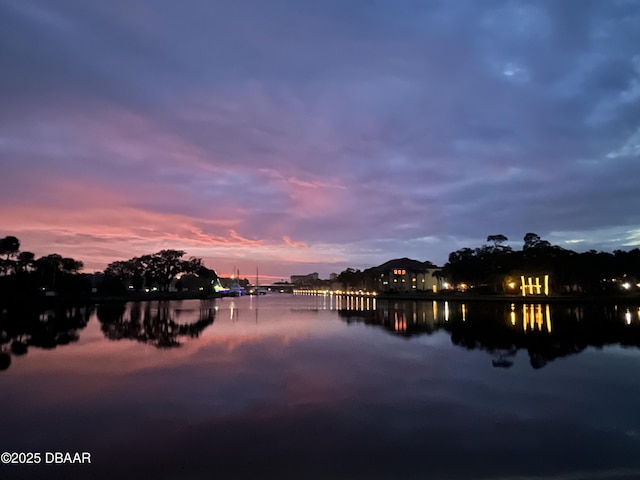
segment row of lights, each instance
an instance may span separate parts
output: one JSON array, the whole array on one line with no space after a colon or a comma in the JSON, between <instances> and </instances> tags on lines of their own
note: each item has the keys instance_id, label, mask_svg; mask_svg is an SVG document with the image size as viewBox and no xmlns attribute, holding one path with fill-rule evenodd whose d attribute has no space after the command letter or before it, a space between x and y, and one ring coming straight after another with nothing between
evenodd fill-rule
<instances>
[{"instance_id":1,"label":"row of lights","mask_svg":"<svg viewBox=\"0 0 640 480\"><path fill-rule=\"evenodd\" d=\"M376 296L378 292L370 291L365 291L361 290L355 291L329 290L300 289L293 290L293 294L306 295L327 295L331 296L336 295L342 295L365 296Z\"/></svg>"}]
</instances>

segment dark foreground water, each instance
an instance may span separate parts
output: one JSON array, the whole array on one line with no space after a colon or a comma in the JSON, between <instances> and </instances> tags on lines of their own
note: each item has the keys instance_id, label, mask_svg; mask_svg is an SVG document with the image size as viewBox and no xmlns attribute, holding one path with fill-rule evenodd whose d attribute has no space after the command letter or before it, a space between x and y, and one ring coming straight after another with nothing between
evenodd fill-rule
<instances>
[{"instance_id":1,"label":"dark foreground water","mask_svg":"<svg viewBox=\"0 0 640 480\"><path fill-rule=\"evenodd\" d=\"M100 306L57 312L4 312L0 327L0 452L25 452L2 459L21 461L41 457L38 464L0 464L0 478L273 479L551 479L556 480L640 478L640 310L637 305L565 306L399 302L276 295L267 297ZM55 464L55 452L90 453L91 464Z\"/></svg>"}]
</instances>

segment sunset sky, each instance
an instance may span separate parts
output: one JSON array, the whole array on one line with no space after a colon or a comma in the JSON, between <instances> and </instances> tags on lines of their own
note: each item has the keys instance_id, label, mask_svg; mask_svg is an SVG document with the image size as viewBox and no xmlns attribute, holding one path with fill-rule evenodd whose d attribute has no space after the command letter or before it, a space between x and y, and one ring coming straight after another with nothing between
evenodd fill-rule
<instances>
[{"instance_id":1,"label":"sunset sky","mask_svg":"<svg viewBox=\"0 0 640 480\"><path fill-rule=\"evenodd\" d=\"M109 262L169 248L181 248L224 275L239 267L243 276L262 275L276 279L317 271L322 278L350 266L361 269L403 256L443 264L452 250L482 245L489 234L503 233L517 249L528 231L573 250L630 248L640 246L640 2L633 0L466 1L462 0L108 0L0 0L0 236L17 235L24 249L42 255L55 252L85 261L86 271L102 270Z\"/></svg>"}]
</instances>

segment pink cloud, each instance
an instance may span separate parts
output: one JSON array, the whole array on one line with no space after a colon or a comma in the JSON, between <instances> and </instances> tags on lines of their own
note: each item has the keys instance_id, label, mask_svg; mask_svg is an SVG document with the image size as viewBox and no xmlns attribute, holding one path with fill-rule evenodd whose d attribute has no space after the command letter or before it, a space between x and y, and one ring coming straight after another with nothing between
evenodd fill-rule
<instances>
[{"instance_id":1,"label":"pink cloud","mask_svg":"<svg viewBox=\"0 0 640 480\"><path fill-rule=\"evenodd\" d=\"M219 217L205 217L156 211L129 205L130 201L126 196L100 185L66 179L36 176L32 186L38 190L38 199L25 199L12 205L0 204L0 215L7 234L15 235L22 241L22 250L34 251L37 256L55 252L83 260L87 271L101 270L110 262L168 248L185 249L187 254L204 258L208 266L230 273L232 265L253 273L257 264L268 265L272 271L280 272L287 268L297 271L296 264L334 262L343 259L333 253L328 253L321 248L312 249L304 242L291 240L290 235L272 239L252 236L241 232L244 222L242 209L222 211ZM271 272L264 270L263 279ZM284 273L277 273L278 280Z\"/></svg>"},{"instance_id":2,"label":"pink cloud","mask_svg":"<svg viewBox=\"0 0 640 480\"><path fill-rule=\"evenodd\" d=\"M309 248L308 244L304 242L300 241L296 241L292 240L289 236L284 236L283 239L285 243L286 244L293 247L300 248Z\"/></svg>"}]
</instances>

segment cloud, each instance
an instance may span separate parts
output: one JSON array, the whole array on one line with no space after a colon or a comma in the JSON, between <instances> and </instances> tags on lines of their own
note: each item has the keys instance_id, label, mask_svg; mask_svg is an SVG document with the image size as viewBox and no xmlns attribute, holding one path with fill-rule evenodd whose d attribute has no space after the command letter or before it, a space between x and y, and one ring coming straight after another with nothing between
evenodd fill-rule
<instances>
[{"instance_id":1,"label":"cloud","mask_svg":"<svg viewBox=\"0 0 640 480\"><path fill-rule=\"evenodd\" d=\"M95 4L71 0L55 3L28 0L0 5L0 92L4 104L0 117L1 198L6 235L48 230L67 236L70 224L82 234L102 238L109 230L155 251L168 242L228 249L223 255L286 263L278 248L293 248L300 263L328 261L332 268L380 263L390 258L407 255L442 263L453 248L499 232L518 239L525 233L580 232L579 237L602 245L601 232L613 229L637 230L639 194L632 181L639 173L634 161L640 124L638 55L640 8L632 2L582 2L581 6L555 1L417 2L407 0L360 2L278 0L267 7L264 2L196 1L186 6L168 2L114 2ZM105 250L95 244L95 266L123 248L120 257L129 257L124 241ZM33 236L33 249L58 246L43 244Z\"/></svg>"},{"instance_id":2,"label":"cloud","mask_svg":"<svg viewBox=\"0 0 640 480\"><path fill-rule=\"evenodd\" d=\"M309 246L304 242L297 241L297 242L293 240L289 237L284 235L283 239L286 244L293 247L300 248L308 248Z\"/></svg>"}]
</instances>

